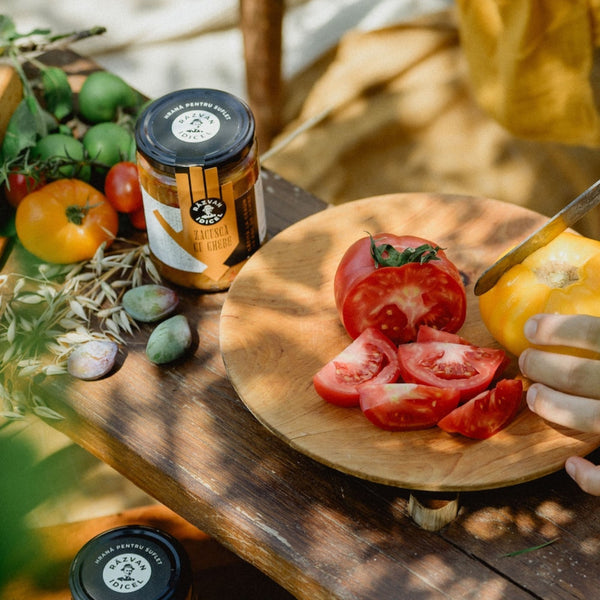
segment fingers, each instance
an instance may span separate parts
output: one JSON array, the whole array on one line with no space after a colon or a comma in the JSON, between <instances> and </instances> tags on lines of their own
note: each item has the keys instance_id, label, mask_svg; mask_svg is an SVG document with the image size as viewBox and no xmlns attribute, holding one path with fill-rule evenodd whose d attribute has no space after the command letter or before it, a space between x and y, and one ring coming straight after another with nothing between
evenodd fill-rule
<instances>
[{"instance_id":1,"label":"fingers","mask_svg":"<svg viewBox=\"0 0 600 600\"><path fill-rule=\"evenodd\" d=\"M581 457L572 457L566 460L565 468L567 472L580 487L584 491L592 495L600 496L600 467Z\"/></svg>"},{"instance_id":2,"label":"fingers","mask_svg":"<svg viewBox=\"0 0 600 600\"><path fill-rule=\"evenodd\" d=\"M543 418L551 422L580 431L600 433L600 401L583 397L566 394L540 384L534 384L528 389L526 397L527 403L530 409Z\"/></svg>"},{"instance_id":3,"label":"fingers","mask_svg":"<svg viewBox=\"0 0 600 600\"><path fill-rule=\"evenodd\" d=\"M546 420L580 431L600 433L600 361L530 348L524 351L519 358L519 366L524 375L537 382L530 387L526 397L529 408ZM584 315L559 315L541 314L528 319L524 332L530 342L538 346L563 346L600 352L600 318ZM570 457L565 464L565 469L584 492L600 497L600 467L581 457Z\"/></svg>"},{"instance_id":4,"label":"fingers","mask_svg":"<svg viewBox=\"0 0 600 600\"><path fill-rule=\"evenodd\" d=\"M523 351L519 358L519 366L522 373L531 380L542 383L548 386L564 392L580 396L600 399L600 361L591 359L543 351L531 348Z\"/></svg>"},{"instance_id":5,"label":"fingers","mask_svg":"<svg viewBox=\"0 0 600 600\"><path fill-rule=\"evenodd\" d=\"M525 325L524 332L527 338L531 343L539 345L559 345L595 351L600 351L600 318L588 315L574 315L540 314L529 319Z\"/></svg>"}]
</instances>

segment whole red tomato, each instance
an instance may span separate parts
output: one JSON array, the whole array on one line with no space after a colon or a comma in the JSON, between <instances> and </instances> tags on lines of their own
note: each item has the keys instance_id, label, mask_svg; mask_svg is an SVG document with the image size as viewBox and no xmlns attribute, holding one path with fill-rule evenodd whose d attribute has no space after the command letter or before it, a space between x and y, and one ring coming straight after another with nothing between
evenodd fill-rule
<instances>
[{"instance_id":1,"label":"whole red tomato","mask_svg":"<svg viewBox=\"0 0 600 600\"><path fill-rule=\"evenodd\" d=\"M4 186L4 195L8 202L15 208L18 206L25 196L43 186L45 182L43 178L36 178L33 176L20 173L10 173Z\"/></svg>"},{"instance_id":2,"label":"whole red tomato","mask_svg":"<svg viewBox=\"0 0 600 600\"><path fill-rule=\"evenodd\" d=\"M350 246L342 258L334 277L334 290L336 305L342 322L350 337L355 338L368 327L376 328L397 344L416 340L419 326L424 325L450 332L457 332L464 322L466 314L466 294L460 273L441 249L427 240L413 236L397 236L386 232L360 239Z\"/></svg>"},{"instance_id":3,"label":"whole red tomato","mask_svg":"<svg viewBox=\"0 0 600 600\"><path fill-rule=\"evenodd\" d=\"M128 214L131 224L135 229L142 230L147 230L144 208L142 206L141 208Z\"/></svg>"},{"instance_id":4,"label":"whole red tomato","mask_svg":"<svg viewBox=\"0 0 600 600\"><path fill-rule=\"evenodd\" d=\"M125 213L132 213L137 211L143 207L142 194L138 176L137 164L130 162L124 161L117 163L110 168L105 178L104 191L106 197L111 204L118 212Z\"/></svg>"}]
</instances>

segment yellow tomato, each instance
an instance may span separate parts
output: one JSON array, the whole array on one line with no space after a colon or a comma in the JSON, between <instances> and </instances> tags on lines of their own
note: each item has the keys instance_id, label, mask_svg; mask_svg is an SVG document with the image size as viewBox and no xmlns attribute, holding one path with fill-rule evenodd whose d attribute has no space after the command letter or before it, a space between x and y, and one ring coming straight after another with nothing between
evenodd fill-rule
<instances>
[{"instance_id":1,"label":"yellow tomato","mask_svg":"<svg viewBox=\"0 0 600 600\"><path fill-rule=\"evenodd\" d=\"M494 338L509 351L517 356L530 345L523 334L524 325L528 318L538 313L585 314L600 316L600 242L565 231L545 246L528 256L522 263L515 266L505 273L494 287L479 298L479 304L482 320ZM554 350L567 351L556 348Z\"/></svg>"},{"instance_id":2,"label":"yellow tomato","mask_svg":"<svg viewBox=\"0 0 600 600\"><path fill-rule=\"evenodd\" d=\"M109 246L118 231L118 214L102 193L83 181L72 179L61 179L50 183L28 195L22 200L17 209L15 220L17 234L24 247L30 252L43 261L62 264L72 263L92 258L100 245L106 241Z\"/></svg>"}]
</instances>

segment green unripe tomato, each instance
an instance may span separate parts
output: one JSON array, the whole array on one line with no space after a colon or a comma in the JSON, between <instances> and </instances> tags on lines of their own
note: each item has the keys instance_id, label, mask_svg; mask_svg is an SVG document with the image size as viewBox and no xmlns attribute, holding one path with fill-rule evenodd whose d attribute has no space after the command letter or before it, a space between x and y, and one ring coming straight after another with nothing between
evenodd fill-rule
<instances>
[{"instance_id":1,"label":"green unripe tomato","mask_svg":"<svg viewBox=\"0 0 600 600\"><path fill-rule=\"evenodd\" d=\"M62 133L52 133L39 140L32 150L32 158L48 161L54 158L63 159L70 159L77 162L83 163L86 159L83 143L69 135ZM66 164L57 169L59 176L63 178L77 178L85 181L89 181L91 173L90 165Z\"/></svg>"},{"instance_id":2,"label":"green unripe tomato","mask_svg":"<svg viewBox=\"0 0 600 600\"><path fill-rule=\"evenodd\" d=\"M116 123L110 122L104 122L92 126L85 134L83 138L83 144L87 152L90 159L94 161L110 167L119 162L130 159L132 146L134 143L134 138L128 131Z\"/></svg>"},{"instance_id":3,"label":"green unripe tomato","mask_svg":"<svg viewBox=\"0 0 600 600\"><path fill-rule=\"evenodd\" d=\"M98 71L90 74L85 80L79 93L78 99L80 115L86 120L92 123L98 123L114 120L119 107L128 108L135 108L141 101L140 95L116 74L103 71Z\"/></svg>"}]
</instances>

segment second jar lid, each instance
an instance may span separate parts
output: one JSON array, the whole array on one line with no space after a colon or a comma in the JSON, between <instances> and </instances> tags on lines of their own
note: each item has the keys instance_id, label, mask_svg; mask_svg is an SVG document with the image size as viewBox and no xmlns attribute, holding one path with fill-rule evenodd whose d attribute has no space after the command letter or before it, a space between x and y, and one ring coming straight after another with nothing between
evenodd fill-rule
<instances>
[{"instance_id":1,"label":"second jar lid","mask_svg":"<svg viewBox=\"0 0 600 600\"><path fill-rule=\"evenodd\" d=\"M119 527L100 534L86 543L76 556L71 566L69 584L73 600L182 600L188 597L191 588L192 580L189 559L184 549L177 540L164 531L140 525Z\"/></svg>"}]
</instances>

